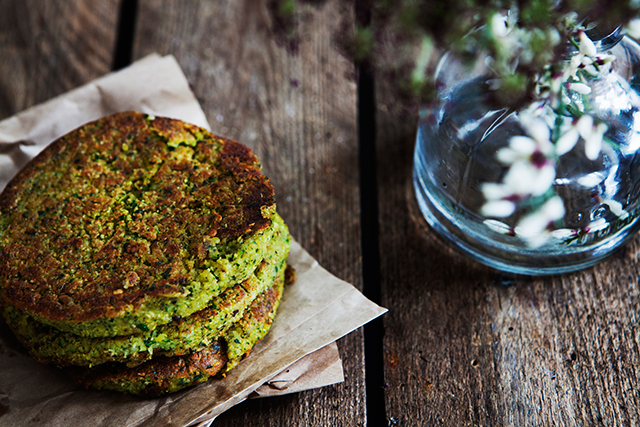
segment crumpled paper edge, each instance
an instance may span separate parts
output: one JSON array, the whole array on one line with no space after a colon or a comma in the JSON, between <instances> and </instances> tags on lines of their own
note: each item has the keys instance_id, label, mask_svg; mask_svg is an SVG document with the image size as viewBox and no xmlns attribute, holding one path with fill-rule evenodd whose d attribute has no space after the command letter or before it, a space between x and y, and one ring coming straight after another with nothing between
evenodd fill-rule
<instances>
[{"instance_id":1,"label":"crumpled paper edge","mask_svg":"<svg viewBox=\"0 0 640 427\"><path fill-rule=\"evenodd\" d=\"M285 294L270 332L254 349L250 357L244 360L222 380L213 380L199 386L197 393L186 393L177 397L171 404L160 407L153 417L140 424L145 427L155 426L158 420L170 420L169 426L180 426L198 424L214 418L231 407L243 401L262 385L303 357L320 349L388 311L369 300L353 286L332 275L322 267L294 240L289 261L298 273L296 282L285 289ZM195 406L204 408L199 414L186 409ZM229 389L224 381L229 381L233 386L233 390ZM316 313L309 318L308 312ZM265 377L268 372L274 373Z\"/></svg>"},{"instance_id":2,"label":"crumpled paper edge","mask_svg":"<svg viewBox=\"0 0 640 427\"><path fill-rule=\"evenodd\" d=\"M0 183L0 190L31 159L55 139L86 123L115 112L134 110L144 113L175 118L209 129L210 126L179 65L173 56L160 57L156 54L152 54L124 69L114 72L52 99L27 109L0 122ZM127 91L120 90L125 79L133 83L127 86ZM151 74L153 78L140 78ZM162 82L162 87L158 87L158 82ZM47 120L41 120L46 116Z\"/></svg>"},{"instance_id":3,"label":"crumpled paper edge","mask_svg":"<svg viewBox=\"0 0 640 427\"><path fill-rule=\"evenodd\" d=\"M10 153L11 169L0 163L0 182L5 182L52 140L85 123L111 113L133 109L150 114L177 118L209 129L209 125L176 60L172 56L162 57L151 55L129 67L111 74L51 100L33 107L0 122L0 146L2 154ZM106 404L113 407L111 411L125 411L120 418L116 412L93 425L110 425L118 419L119 424L138 425L156 425L161 422L166 425L186 425L193 423L206 423L223 411L252 395L286 393L339 382L345 378L334 340L369 321L365 320L332 338L314 344L305 351L312 353L306 356L304 352L287 357L285 363L280 362L266 378L272 381L271 385L265 386L265 377L256 382L256 376L241 378L250 385L221 405L211 405L211 401L204 403L201 411L193 411L193 400L185 406L183 399L175 395L162 398L153 408L139 406L127 396L118 395ZM303 360L307 357L314 357L313 352L323 348L336 349L323 374L332 376L315 377L316 385L311 381L296 383L289 374L295 371L294 366L311 366ZM25 416L20 421L37 421L50 425L66 425L65 420L71 415L58 398L54 401L40 401L39 406L44 418ZM254 350L254 355L268 347L269 342L275 342L277 334L271 332ZM46 126L40 120L42 116L60 114L59 119L53 121L58 125ZM89 412L77 411L85 421L96 413L90 404L85 409ZM100 407L102 397L101 392L92 392L89 400ZM313 268L318 267L317 263L302 250ZM26 356L25 364L42 368ZM126 92L121 90L124 80L129 81ZM378 306L374 317L386 311ZM323 276L334 278L325 270L321 269ZM140 79L143 75L153 75L153 79ZM362 296L355 288L343 282L353 291ZM279 350L286 350L286 344L280 343ZM46 417L54 411L56 420ZM4 425L2 412L0 410L0 425ZM165 412L172 416L170 421L164 417ZM310 379L308 373L298 378ZM174 424L174 420L180 418L185 420ZM44 375L57 376L56 371ZM279 375L285 375L286 381L279 379ZM238 367L231 374L240 374ZM191 395L197 387L186 392ZM306 296L312 299L317 297L310 294ZM294 308L293 312L305 312ZM0 404L4 397L0 393ZM62 394L75 393L71 390Z\"/></svg>"},{"instance_id":4,"label":"crumpled paper edge","mask_svg":"<svg viewBox=\"0 0 640 427\"><path fill-rule=\"evenodd\" d=\"M290 366L268 382L257 388L253 393L248 396L248 399L269 397L295 393L320 388L313 385L317 378L321 378L328 382L331 378L335 378L334 384L344 381L344 375L342 363L340 359L337 343L333 342L319 350L304 357ZM217 418L217 417L194 424L189 427L210 427ZM331 363L325 363L330 360L334 361ZM322 386L332 385L327 383Z\"/></svg>"}]
</instances>

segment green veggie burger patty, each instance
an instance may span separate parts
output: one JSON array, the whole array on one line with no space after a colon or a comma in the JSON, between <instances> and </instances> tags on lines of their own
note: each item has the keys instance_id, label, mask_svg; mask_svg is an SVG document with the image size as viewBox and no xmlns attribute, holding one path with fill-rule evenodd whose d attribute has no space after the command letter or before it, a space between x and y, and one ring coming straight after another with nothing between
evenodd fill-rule
<instances>
[{"instance_id":1,"label":"green veggie burger patty","mask_svg":"<svg viewBox=\"0 0 640 427\"><path fill-rule=\"evenodd\" d=\"M58 365L84 386L149 396L172 392L226 374L268 333L282 295L284 283L294 280L293 269L286 267L291 240L287 226L276 211L275 193L256 156L242 144L212 135L207 130L176 120L126 111L88 123L53 142L12 179L0 196L0 311L17 337L39 363Z\"/></svg>"},{"instance_id":2,"label":"green veggie burger patty","mask_svg":"<svg viewBox=\"0 0 640 427\"><path fill-rule=\"evenodd\" d=\"M273 187L263 174L257 157L244 145L211 134L204 129L176 120L127 112L106 117L85 125L53 142L16 176L0 195L0 304L12 307L34 317L37 321L74 334L95 338L128 335L150 331L179 317L186 317L208 306L209 301L227 288L247 279L264 259L274 232L275 198Z\"/></svg>"},{"instance_id":3,"label":"green veggie burger patty","mask_svg":"<svg viewBox=\"0 0 640 427\"><path fill-rule=\"evenodd\" d=\"M223 375L238 364L266 334L270 328L282 296L284 284L284 271L281 272L274 285L256 298L240 320L221 338L213 342L205 349L185 355L172 357L158 356L147 362L132 368L120 363L110 363L91 368L76 367L67 368L67 372L79 383L88 388L111 390L149 397L177 391L196 384L204 382L212 377Z\"/></svg>"},{"instance_id":4,"label":"green veggie burger patty","mask_svg":"<svg viewBox=\"0 0 640 427\"><path fill-rule=\"evenodd\" d=\"M206 348L232 325L240 319L247 308L257 296L273 285L276 280L284 271L290 247L290 237L286 226L278 216L274 223L276 227L276 236L269 245L267 256L251 276L242 282L227 289L211 301L208 307L184 318L178 318L151 331L132 335L98 338L81 337L38 322L32 317L9 306L5 307L4 314L7 322L15 334L36 360L61 366L75 365L80 366L91 366L109 362L125 362L131 367L159 355L168 356L180 355Z\"/></svg>"}]
</instances>

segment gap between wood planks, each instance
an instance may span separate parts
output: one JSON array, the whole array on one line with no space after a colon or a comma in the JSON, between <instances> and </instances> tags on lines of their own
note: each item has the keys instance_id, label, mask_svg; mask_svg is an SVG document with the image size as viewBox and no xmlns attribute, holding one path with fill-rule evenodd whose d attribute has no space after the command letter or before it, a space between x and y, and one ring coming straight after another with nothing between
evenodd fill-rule
<instances>
[{"instance_id":1,"label":"gap between wood planks","mask_svg":"<svg viewBox=\"0 0 640 427\"><path fill-rule=\"evenodd\" d=\"M359 66L358 91L358 117L361 215L361 237L363 280L363 292L365 296L376 303L381 304L379 243L376 152L375 143L375 105L374 80L371 72L367 65ZM382 318L378 318L364 326L366 391L367 399L367 415L370 425L385 419L384 391L383 332Z\"/></svg>"},{"instance_id":2,"label":"gap between wood planks","mask_svg":"<svg viewBox=\"0 0 640 427\"><path fill-rule=\"evenodd\" d=\"M376 303L381 304L380 256L379 247L376 138L376 106L374 72L367 61L357 65L358 73L357 104L358 110L358 148L359 154L361 242L363 278L363 292L365 296ZM381 425L386 419L384 392L383 325L382 318L378 318L364 326L366 407L367 425ZM371 21L371 8L368 0L356 0L356 26L367 27Z\"/></svg>"},{"instance_id":3,"label":"gap between wood planks","mask_svg":"<svg viewBox=\"0 0 640 427\"><path fill-rule=\"evenodd\" d=\"M112 70L115 71L130 65L132 61L132 53L135 34L135 25L137 14L138 4L138 0L121 0L119 12L115 50L113 56Z\"/></svg>"},{"instance_id":4,"label":"gap between wood planks","mask_svg":"<svg viewBox=\"0 0 640 427\"><path fill-rule=\"evenodd\" d=\"M357 104L358 135L361 239L363 286L363 294L376 303L381 304L380 265L378 215L377 179L376 137L374 76L370 66L367 62L356 65L358 73ZM384 396L383 329L382 319L378 318L368 324L364 328L366 407L368 425L377 425L386 420ZM138 4L138 0L122 0L120 5L118 27L112 70L118 70L131 64ZM366 0L355 0L356 25L365 27L371 22L370 8Z\"/></svg>"}]
</instances>

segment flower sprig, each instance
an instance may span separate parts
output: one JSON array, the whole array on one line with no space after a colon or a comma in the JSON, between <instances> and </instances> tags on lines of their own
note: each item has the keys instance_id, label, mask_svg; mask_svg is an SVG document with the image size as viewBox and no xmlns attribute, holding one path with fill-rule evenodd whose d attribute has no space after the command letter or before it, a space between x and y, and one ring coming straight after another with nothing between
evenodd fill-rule
<instances>
[{"instance_id":1,"label":"flower sprig","mask_svg":"<svg viewBox=\"0 0 640 427\"><path fill-rule=\"evenodd\" d=\"M365 48L358 51L357 57L370 62L380 77L388 76L401 95L417 95L423 104L434 97L432 76L437 60L443 51L453 51L458 58L477 58L480 54L485 55L500 84L495 91L496 102L509 105L524 104L536 96L538 78L547 71L554 75L565 68L563 64L567 53L567 41L577 34L577 27L593 24L604 31L628 24L640 11L640 3L636 0L589 0L449 0L445 2L428 0L366 0L359 4L371 6L371 19L362 27L371 43L357 45ZM429 46L430 61L425 61L425 46ZM628 27L640 33L640 24Z\"/></svg>"},{"instance_id":2,"label":"flower sprig","mask_svg":"<svg viewBox=\"0 0 640 427\"><path fill-rule=\"evenodd\" d=\"M603 218L580 229L560 228L556 226L566 213L563 200L557 195L553 187L556 176L556 167L559 159L574 149L579 141L583 140L584 156L591 161L598 160L605 142L610 142L606 136L608 125L597 118L585 112L582 97L591 93L590 81L605 77L610 71L615 57L599 52L582 27L578 27L572 41L577 49L566 62L563 70L547 70L535 81L538 98L527 108L517 113L518 120L525 135L512 136L508 146L499 150L495 156L508 169L501 183L484 183L481 189L487 202L480 208L480 214L487 218L506 218L518 214L517 224L513 228L491 219L487 223L491 228L524 239L532 248L546 243L550 237L563 238L569 243L586 233L596 231L602 226ZM612 200L601 200L616 215L621 218L627 215L620 203Z\"/></svg>"},{"instance_id":3,"label":"flower sprig","mask_svg":"<svg viewBox=\"0 0 640 427\"><path fill-rule=\"evenodd\" d=\"M576 32L576 28L586 22L597 24L599 28L614 28L627 25L629 35L640 34L640 21L632 21L640 13L640 2L636 0L452 0L443 1L422 0L361 0L356 5L356 30L351 34L346 30L353 21L340 23L331 38L344 55L350 55L358 63L366 62L374 68L377 76L392 83L397 95L424 104L435 98L433 72L442 51L453 51L459 57L476 57L481 52L485 52L501 83L495 98L511 105L520 100L528 100L535 95L537 78L547 70L553 73L564 60L566 52L566 41ZM296 22L305 22L305 12L323 2L316 0L268 0L272 30L278 41L287 46L297 46L300 36Z\"/></svg>"}]
</instances>

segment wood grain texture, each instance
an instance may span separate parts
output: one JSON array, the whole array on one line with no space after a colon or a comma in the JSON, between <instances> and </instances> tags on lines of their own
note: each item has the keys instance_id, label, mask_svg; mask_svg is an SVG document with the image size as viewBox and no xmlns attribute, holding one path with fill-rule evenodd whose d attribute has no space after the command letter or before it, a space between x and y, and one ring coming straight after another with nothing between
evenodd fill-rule
<instances>
[{"instance_id":1,"label":"wood grain texture","mask_svg":"<svg viewBox=\"0 0 640 427\"><path fill-rule=\"evenodd\" d=\"M454 251L427 226L419 211L412 187L412 161L418 111L400 102L385 79L377 78L377 148L379 192L382 304L391 310L384 318L385 403L389 425L498 426L562 426L637 425L640 419L640 397L637 385L640 359L638 320L639 300L640 239L636 238L622 251L598 266L573 274L541 278L507 276L471 261Z\"/></svg>"},{"instance_id":2,"label":"wood grain texture","mask_svg":"<svg viewBox=\"0 0 640 427\"><path fill-rule=\"evenodd\" d=\"M283 20L270 1L243 0L208 1L139 0L133 58L139 58L153 52L175 55L202 105L215 133L243 142L256 152L275 187L279 211L289 226L292 234L319 262L335 275L362 288L361 274L355 70L353 64L345 59L338 47L341 39L353 32L353 3L338 0L297 3L298 14L291 20ZM289 396L246 402L215 420L218 426L246 426L363 425L366 419L365 406L363 340L360 330L338 341L346 376L346 383Z\"/></svg>"},{"instance_id":3,"label":"wood grain texture","mask_svg":"<svg viewBox=\"0 0 640 427\"><path fill-rule=\"evenodd\" d=\"M60 94L100 76L109 71L112 63L117 31L118 11L120 0L112 0L96 2L88 0L55 1L54 0L0 1L0 88L0 119Z\"/></svg>"}]
</instances>

